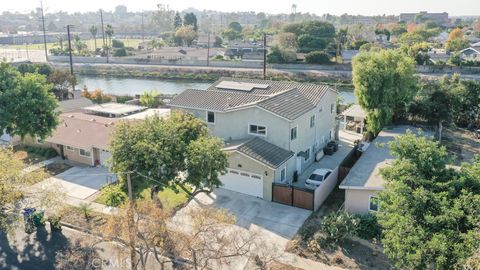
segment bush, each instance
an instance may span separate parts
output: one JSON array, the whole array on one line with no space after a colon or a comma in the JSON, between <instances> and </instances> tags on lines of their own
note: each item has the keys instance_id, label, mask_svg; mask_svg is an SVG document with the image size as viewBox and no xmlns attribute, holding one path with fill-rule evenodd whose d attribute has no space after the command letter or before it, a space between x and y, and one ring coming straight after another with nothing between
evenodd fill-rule
<instances>
[{"instance_id":1,"label":"bush","mask_svg":"<svg viewBox=\"0 0 480 270\"><path fill-rule=\"evenodd\" d=\"M355 216L343 211L339 211L328 214L321 222L320 232L323 233L325 243L326 245L336 244L342 242L347 237L355 234L359 221ZM319 243L323 245L324 243Z\"/></svg>"},{"instance_id":2,"label":"bush","mask_svg":"<svg viewBox=\"0 0 480 270\"><path fill-rule=\"evenodd\" d=\"M355 217L359 220L359 224L357 229L356 231L356 235L361 238L369 240L374 238L379 239L381 236L382 231L381 227L378 223L376 215L372 214L368 213L370 214L360 215L356 215Z\"/></svg>"},{"instance_id":3,"label":"bush","mask_svg":"<svg viewBox=\"0 0 480 270\"><path fill-rule=\"evenodd\" d=\"M114 57L122 57L127 56L127 50L126 52L125 48L119 48L121 49L117 49L114 54Z\"/></svg>"},{"instance_id":4,"label":"bush","mask_svg":"<svg viewBox=\"0 0 480 270\"><path fill-rule=\"evenodd\" d=\"M115 48L124 48L125 46L123 42L115 39L113 40L112 41L112 47Z\"/></svg>"},{"instance_id":5,"label":"bush","mask_svg":"<svg viewBox=\"0 0 480 270\"><path fill-rule=\"evenodd\" d=\"M224 56L220 55L216 55L211 59L215 60L220 61L224 60Z\"/></svg>"},{"instance_id":6,"label":"bush","mask_svg":"<svg viewBox=\"0 0 480 270\"><path fill-rule=\"evenodd\" d=\"M116 184L115 185L111 185L105 186L102 190L102 196L104 196L106 205L114 207L118 207L120 205L127 199L127 195L122 189L120 185Z\"/></svg>"},{"instance_id":7,"label":"bush","mask_svg":"<svg viewBox=\"0 0 480 270\"><path fill-rule=\"evenodd\" d=\"M134 97L129 95L121 95L123 96L118 96L116 97L117 103L126 103L126 102L134 99Z\"/></svg>"},{"instance_id":8,"label":"bush","mask_svg":"<svg viewBox=\"0 0 480 270\"><path fill-rule=\"evenodd\" d=\"M270 52L267 56L267 62L270 63L282 64L285 63L292 63L296 62L296 55L295 51L282 49L277 46L272 46Z\"/></svg>"},{"instance_id":9,"label":"bush","mask_svg":"<svg viewBox=\"0 0 480 270\"><path fill-rule=\"evenodd\" d=\"M331 63L330 59L330 55L324 52L316 51L312 52L311 52L305 55L305 59L306 63L313 64L329 64Z\"/></svg>"}]
</instances>

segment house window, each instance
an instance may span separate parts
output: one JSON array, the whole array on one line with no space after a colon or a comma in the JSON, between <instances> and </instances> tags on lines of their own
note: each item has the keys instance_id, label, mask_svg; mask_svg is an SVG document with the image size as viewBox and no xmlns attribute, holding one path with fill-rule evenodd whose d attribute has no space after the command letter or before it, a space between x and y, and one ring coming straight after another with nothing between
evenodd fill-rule
<instances>
[{"instance_id":1,"label":"house window","mask_svg":"<svg viewBox=\"0 0 480 270\"><path fill-rule=\"evenodd\" d=\"M334 104L331 104L331 113L335 112L334 111Z\"/></svg>"},{"instance_id":2,"label":"house window","mask_svg":"<svg viewBox=\"0 0 480 270\"><path fill-rule=\"evenodd\" d=\"M310 119L310 126L312 129L315 125L315 115L312 115Z\"/></svg>"},{"instance_id":3,"label":"house window","mask_svg":"<svg viewBox=\"0 0 480 270\"><path fill-rule=\"evenodd\" d=\"M210 123L215 123L215 113L210 111L207 111L207 122Z\"/></svg>"},{"instance_id":4,"label":"house window","mask_svg":"<svg viewBox=\"0 0 480 270\"><path fill-rule=\"evenodd\" d=\"M285 182L286 180L286 167L285 167L281 170L280 175L280 180L281 182Z\"/></svg>"},{"instance_id":5,"label":"house window","mask_svg":"<svg viewBox=\"0 0 480 270\"><path fill-rule=\"evenodd\" d=\"M310 160L311 154L311 149L310 148L306 150L305 153L305 159L306 161Z\"/></svg>"},{"instance_id":6,"label":"house window","mask_svg":"<svg viewBox=\"0 0 480 270\"><path fill-rule=\"evenodd\" d=\"M369 199L369 211L379 211L380 206L380 202L378 198L379 197L374 196L370 196Z\"/></svg>"},{"instance_id":7,"label":"house window","mask_svg":"<svg viewBox=\"0 0 480 270\"><path fill-rule=\"evenodd\" d=\"M79 152L80 156L89 157L91 156L91 152L88 150L83 149L79 149Z\"/></svg>"},{"instance_id":8,"label":"house window","mask_svg":"<svg viewBox=\"0 0 480 270\"><path fill-rule=\"evenodd\" d=\"M292 141L296 139L297 137L297 127L293 127L292 129L291 127L290 137Z\"/></svg>"},{"instance_id":9,"label":"house window","mask_svg":"<svg viewBox=\"0 0 480 270\"><path fill-rule=\"evenodd\" d=\"M249 132L250 134L266 136L267 132L267 128L265 126L253 125L249 125Z\"/></svg>"},{"instance_id":10,"label":"house window","mask_svg":"<svg viewBox=\"0 0 480 270\"><path fill-rule=\"evenodd\" d=\"M70 146L66 146L67 151L75 151L75 148Z\"/></svg>"}]
</instances>

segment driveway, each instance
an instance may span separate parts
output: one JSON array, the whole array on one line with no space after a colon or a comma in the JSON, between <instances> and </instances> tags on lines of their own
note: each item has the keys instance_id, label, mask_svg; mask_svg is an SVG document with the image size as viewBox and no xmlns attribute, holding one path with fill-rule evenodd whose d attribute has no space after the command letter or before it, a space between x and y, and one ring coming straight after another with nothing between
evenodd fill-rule
<instances>
[{"instance_id":1,"label":"driveway","mask_svg":"<svg viewBox=\"0 0 480 270\"><path fill-rule=\"evenodd\" d=\"M116 181L115 175L109 173L108 169L103 167L85 167L75 166L70 169L53 177L47 179L35 185L34 188L40 188L40 189L52 186L56 186L66 193L66 196L84 200L100 190L103 185Z\"/></svg>"},{"instance_id":2,"label":"driveway","mask_svg":"<svg viewBox=\"0 0 480 270\"><path fill-rule=\"evenodd\" d=\"M311 211L267 201L258 198L219 188L208 194L201 193L197 195L188 205L176 214L181 215L187 212L192 208L205 205L214 205L219 208L222 208L227 210L236 217L236 225L238 229L242 228L259 234L265 238L265 240L282 250L284 249L287 243L295 234L302 225L306 219L311 213Z\"/></svg>"}]
</instances>

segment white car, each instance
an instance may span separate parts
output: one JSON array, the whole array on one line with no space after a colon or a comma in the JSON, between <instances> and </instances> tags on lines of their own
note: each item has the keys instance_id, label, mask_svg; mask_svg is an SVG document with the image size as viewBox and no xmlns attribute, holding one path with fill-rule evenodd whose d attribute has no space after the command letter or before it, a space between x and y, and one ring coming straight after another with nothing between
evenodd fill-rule
<instances>
[{"instance_id":1,"label":"white car","mask_svg":"<svg viewBox=\"0 0 480 270\"><path fill-rule=\"evenodd\" d=\"M320 186L325 179L332 173L332 170L323 168L319 169L316 169L310 176L306 181L306 183L311 185Z\"/></svg>"}]
</instances>

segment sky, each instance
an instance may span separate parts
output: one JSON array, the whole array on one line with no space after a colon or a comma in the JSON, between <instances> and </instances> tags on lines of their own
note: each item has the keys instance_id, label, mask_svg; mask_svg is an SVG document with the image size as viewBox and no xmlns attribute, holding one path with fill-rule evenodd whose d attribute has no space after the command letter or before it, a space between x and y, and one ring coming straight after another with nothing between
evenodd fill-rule
<instances>
[{"instance_id":1,"label":"sky","mask_svg":"<svg viewBox=\"0 0 480 270\"><path fill-rule=\"evenodd\" d=\"M297 12L307 13L308 12L320 15L327 13L335 15L340 15L345 13L353 15L397 15L402 12L416 12L420 11L437 12L448 12L451 16L470 15L480 15L480 0L333 0L292 0L243 0L239 1L225 0L80 0L43 0L44 6L47 10L47 12L60 11L74 12L95 11L101 8L105 10L113 10L116 5L125 5L131 11L151 10L155 9L158 3L168 4L172 10L182 10L192 7L201 10L205 9L209 10L228 11L248 11L263 12L272 14L281 13L290 13L292 4L297 4ZM16 12L28 12L39 5L40 0L2 0L0 6L0 12L7 11Z\"/></svg>"}]
</instances>

